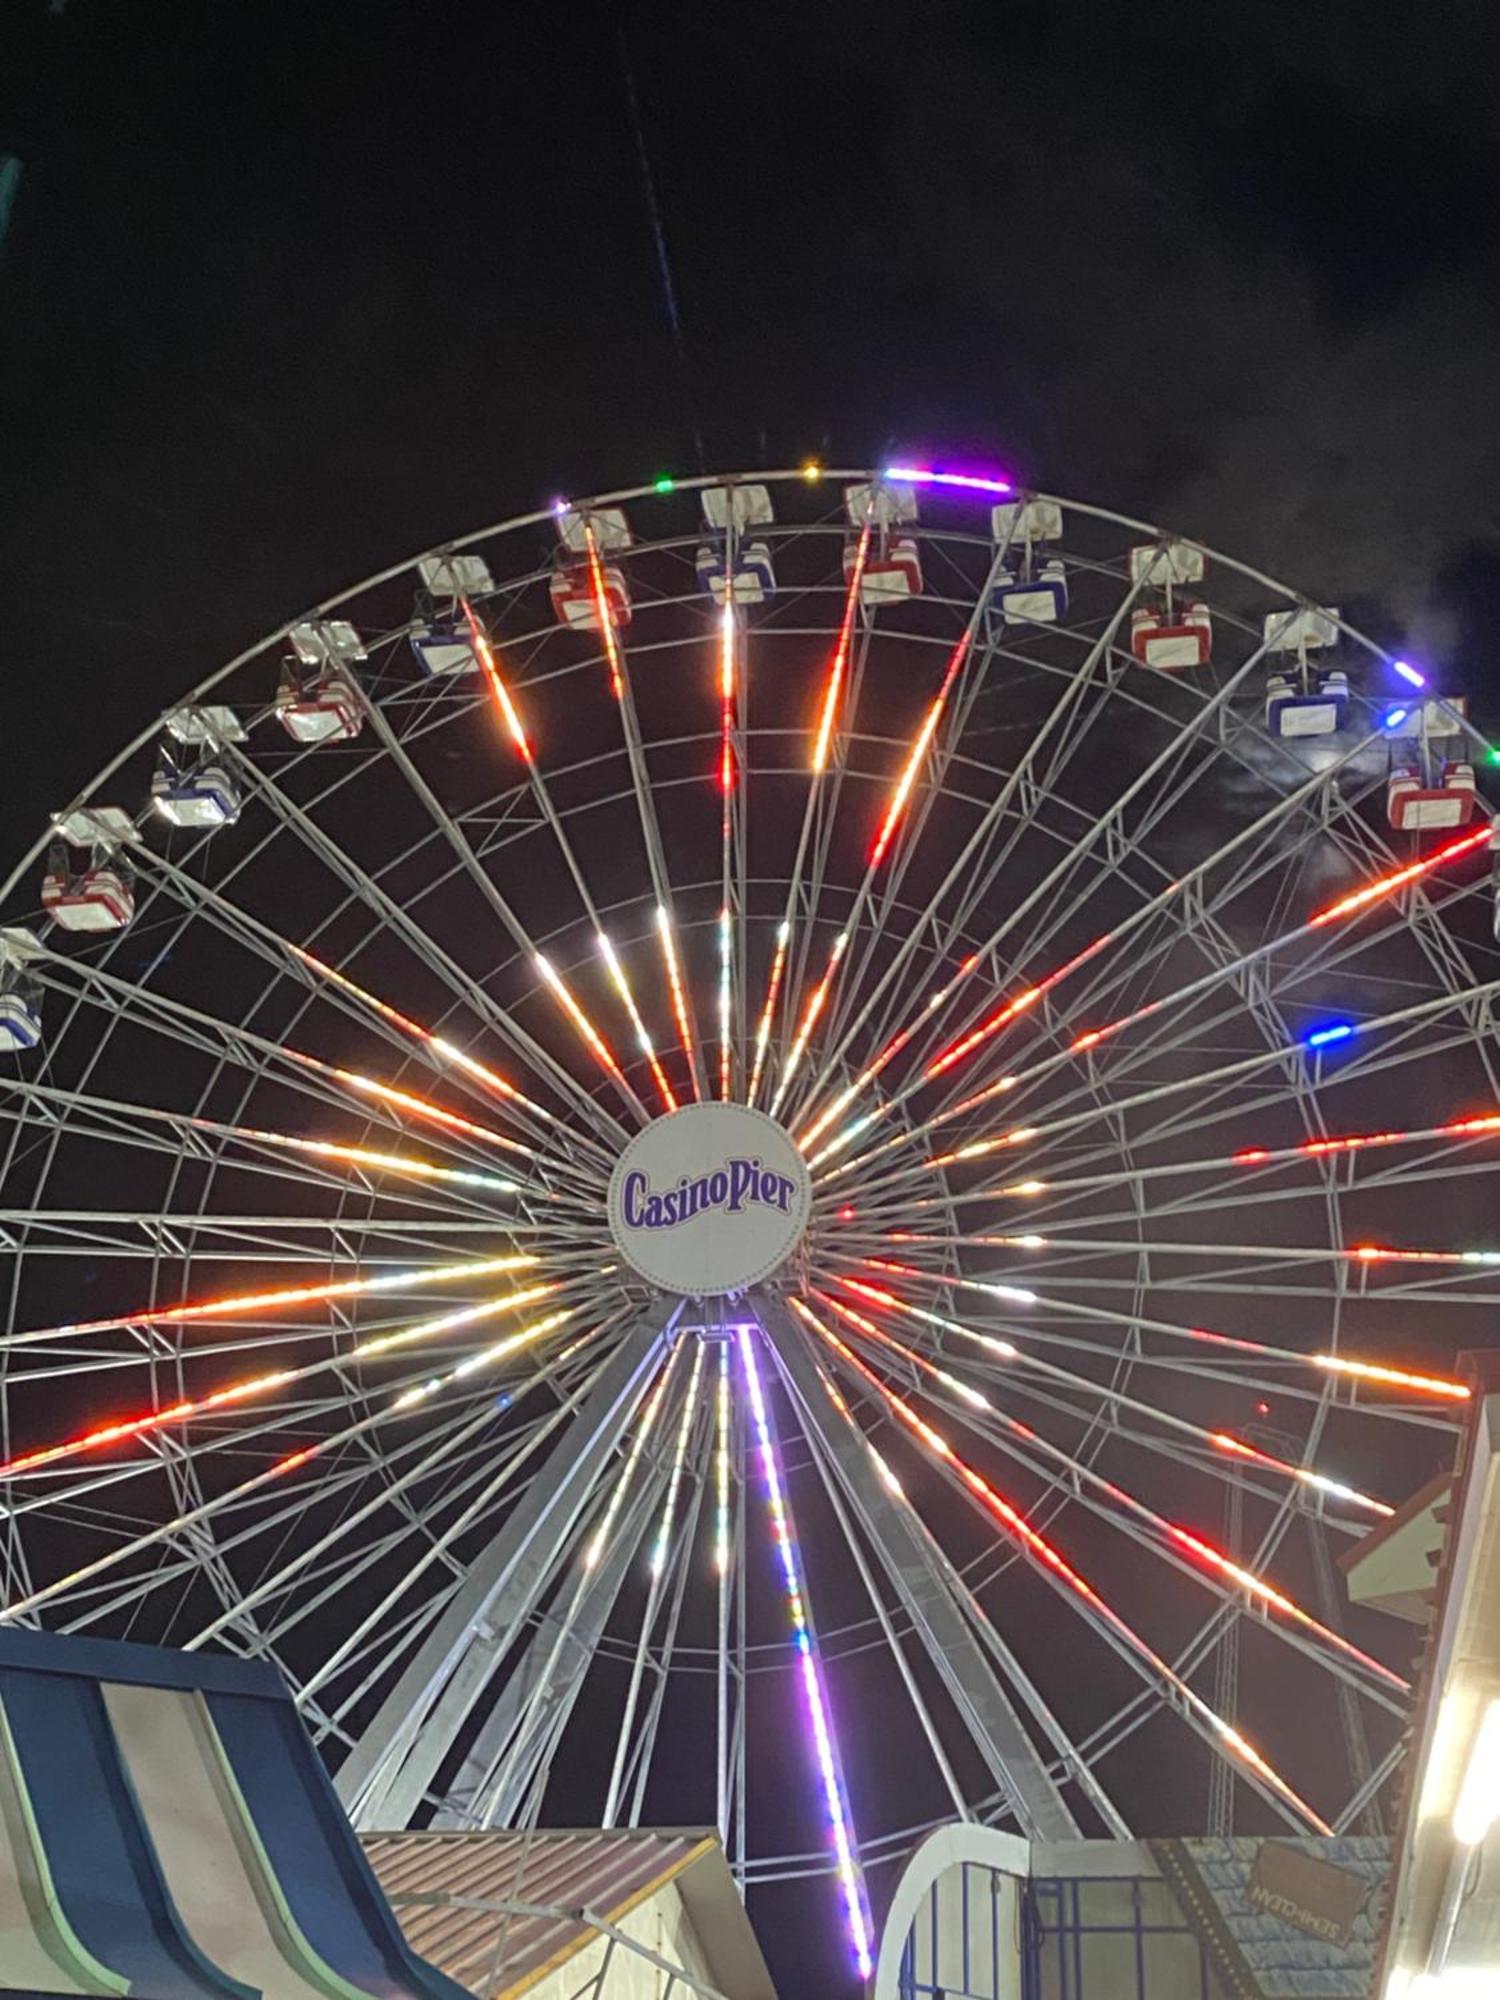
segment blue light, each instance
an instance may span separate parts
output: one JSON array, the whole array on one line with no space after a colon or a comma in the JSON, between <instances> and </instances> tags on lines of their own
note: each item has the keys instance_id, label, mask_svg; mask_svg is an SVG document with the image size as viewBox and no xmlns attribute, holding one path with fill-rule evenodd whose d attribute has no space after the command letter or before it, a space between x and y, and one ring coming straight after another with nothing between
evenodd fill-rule
<instances>
[{"instance_id":1,"label":"blue light","mask_svg":"<svg viewBox=\"0 0 1500 2000\"><path fill-rule=\"evenodd\" d=\"M1383 719L1383 727L1390 729L1397 728L1406 718L1409 711L1405 708L1398 708L1388 712Z\"/></svg>"},{"instance_id":2,"label":"blue light","mask_svg":"<svg viewBox=\"0 0 1500 2000\"><path fill-rule=\"evenodd\" d=\"M1426 678L1424 674L1404 660L1396 660L1392 663L1394 671L1414 687L1421 689L1427 687Z\"/></svg>"},{"instance_id":3,"label":"blue light","mask_svg":"<svg viewBox=\"0 0 1500 2000\"><path fill-rule=\"evenodd\" d=\"M1306 1046L1311 1049L1316 1049L1349 1039L1356 1032L1354 1024L1349 1022L1335 1022L1314 1030L1305 1035L1304 1040Z\"/></svg>"}]
</instances>

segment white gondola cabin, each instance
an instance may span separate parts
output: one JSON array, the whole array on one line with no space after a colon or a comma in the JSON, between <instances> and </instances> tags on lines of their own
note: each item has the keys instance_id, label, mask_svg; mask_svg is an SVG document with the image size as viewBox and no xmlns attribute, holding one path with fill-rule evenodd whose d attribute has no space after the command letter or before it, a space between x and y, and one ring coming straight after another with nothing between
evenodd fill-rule
<instances>
[{"instance_id":1,"label":"white gondola cabin","mask_svg":"<svg viewBox=\"0 0 1500 2000\"><path fill-rule=\"evenodd\" d=\"M1388 821L1394 829L1406 831L1450 830L1468 824L1479 804L1475 776L1462 726L1468 710L1465 696L1422 699L1408 707L1396 709L1386 720L1392 734L1386 796Z\"/></svg>"},{"instance_id":2,"label":"white gondola cabin","mask_svg":"<svg viewBox=\"0 0 1500 2000\"><path fill-rule=\"evenodd\" d=\"M1201 666L1210 660L1212 649L1212 619L1208 606L1200 601L1180 601L1174 605L1159 608L1137 607L1131 616L1131 652L1145 666L1168 671Z\"/></svg>"},{"instance_id":3,"label":"white gondola cabin","mask_svg":"<svg viewBox=\"0 0 1500 2000\"><path fill-rule=\"evenodd\" d=\"M429 678L447 678L475 672L479 666L466 620L444 618L419 622L410 630L409 641L413 655L423 675Z\"/></svg>"},{"instance_id":4,"label":"white gondola cabin","mask_svg":"<svg viewBox=\"0 0 1500 2000\"><path fill-rule=\"evenodd\" d=\"M163 747L151 784L152 803L159 815L175 826L213 830L233 823L238 818L242 802L239 789L224 764L208 754L192 765L181 765L169 749Z\"/></svg>"},{"instance_id":5,"label":"white gondola cabin","mask_svg":"<svg viewBox=\"0 0 1500 2000\"><path fill-rule=\"evenodd\" d=\"M1031 624L1056 624L1066 616L1068 605L1068 587L1065 567L1060 559L1053 557L1027 567L1019 574L1007 568L1000 571L990 600L992 609L1006 625Z\"/></svg>"},{"instance_id":6,"label":"white gondola cabin","mask_svg":"<svg viewBox=\"0 0 1500 2000\"><path fill-rule=\"evenodd\" d=\"M432 599L451 602L491 594L494 590L493 577L484 559L477 554L465 552L442 554L421 559L418 568L423 587Z\"/></svg>"},{"instance_id":7,"label":"white gondola cabin","mask_svg":"<svg viewBox=\"0 0 1500 2000\"><path fill-rule=\"evenodd\" d=\"M725 539L716 537L714 541L700 546L696 553L695 567L699 586L719 605L724 604L727 594L736 605L761 603L774 591L775 581L769 546L763 541L737 542L734 558L732 584L729 575L729 558Z\"/></svg>"},{"instance_id":8,"label":"white gondola cabin","mask_svg":"<svg viewBox=\"0 0 1500 2000\"><path fill-rule=\"evenodd\" d=\"M30 963L39 953L38 942L33 933L21 927L9 927L0 931L0 1053L23 1053L39 1045L42 1038L41 984Z\"/></svg>"},{"instance_id":9,"label":"white gondola cabin","mask_svg":"<svg viewBox=\"0 0 1500 2000\"><path fill-rule=\"evenodd\" d=\"M1270 733L1284 739L1328 736L1341 731L1347 723L1351 700L1348 676L1341 668L1322 671L1295 668L1271 673L1267 679L1266 724Z\"/></svg>"},{"instance_id":10,"label":"white gondola cabin","mask_svg":"<svg viewBox=\"0 0 1500 2000\"><path fill-rule=\"evenodd\" d=\"M129 924L135 913L134 879L128 867L99 852L85 869L73 870L66 845L60 840L51 847L41 889L42 908L57 926L69 932L94 933L119 931Z\"/></svg>"},{"instance_id":11,"label":"white gondola cabin","mask_svg":"<svg viewBox=\"0 0 1500 2000\"><path fill-rule=\"evenodd\" d=\"M342 620L318 620L299 623L292 628L288 636L291 648L301 665L312 668L354 667L365 663L367 657L363 643L352 624Z\"/></svg>"},{"instance_id":12,"label":"white gondola cabin","mask_svg":"<svg viewBox=\"0 0 1500 2000\"><path fill-rule=\"evenodd\" d=\"M592 563L567 563L554 571L550 585L551 602L558 621L571 629L596 631L602 628ZM599 568L599 583L612 627L620 630L630 623L632 612L630 595L622 572L617 566L601 562Z\"/></svg>"},{"instance_id":13,"label":"white gondola cabin","mask_svg":"<svg viewBox=\"0 0 1500 2000\"><path fill-rule=\"evenodd\" d=\"M712 486L704 489L701 498L704 517L711 530L726 531L731 525L741 534L750 529L770 525L774 517L769 489L763 483L747 482L729 486Z\"/></svg>"},{"instance_id":14,"label":"white gondola cabin","mask_svg":"<svg viewBox=\"0 0 1500 2000\"><path fill-rule=\"evenodd\" d=\"M873 535L860 578L859 593L861 602L872 609L909 600L922 594L923 580L919 549L914 537L894 536L886 539ZM843 570L846 583L852 579L857 565L860 537L853 537L846 544L843 557Z\"/></svg>"},{"instance_id":15,"label":"white gondola cabin","mask_svg":"<svg viewBox=\"0 0 1500 2000\"><path fill-rule=\"evenodd\" d=\"M338 668L320 673L305 673L295 660L287 660L283 666L275 704L276 717L293 741L309 746L358 737L364 720L359 693L346 672Z\"/></svg>"}]
</instances>

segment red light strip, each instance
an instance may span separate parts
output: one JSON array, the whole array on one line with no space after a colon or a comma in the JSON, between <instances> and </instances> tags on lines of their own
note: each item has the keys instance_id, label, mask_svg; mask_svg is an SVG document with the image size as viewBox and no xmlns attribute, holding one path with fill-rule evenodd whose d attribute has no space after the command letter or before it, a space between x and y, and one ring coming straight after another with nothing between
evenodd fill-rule
<instances>
[{"instance_id":1,"label":"red light strip","mask_svg":"<svg viewBox=\"0 0 1500 2000\"><path fill-rule=\"evenodd\" d=\"M891 1097L871 1117L884 1117L925 1082L933 1081L1003 1029L1038 998L1114 941L1124 926L1117 926L1041 981L1017 995L943 1051L916 1081ZM1282 946L1333 922L1354 916L1455 857L1490 844L1493 830L1487 825L1444 845L1429 855L1336 901L1284 936L1261 948L1261 952ZM1127 1015L1083 1032L1072 1044L1072 1053L1083 1053L1125 1029L1155 1016L1184 996L1177 993L1152 1002ZM872 1120L867 1119L836 1138L820 1157L830 1158ZM1174 883L1163 893L1161 900L1177 892L1181 885Z\"/></svg>"},{"instance_id":2,"label":"red light strip","mask_svg":"<svg viewBox=\"0 0 1500 2000\"><path fill-rule=\"evenodd\" d=\"M604 569L592 523L585 519L583 523L592 595L606 655L612 692L617 702L623 704L626 698L626 685L624 671L613 614L609 601Z\"/></svg>"},{"instance_id":3,"label":"red light strip","mask_svg":"<svg viewBox=\"0 0 1500 2000\"><path fill-rule=\"evenodd\" d=\"M1202 1567L1213 1570L1253 1596L1267 1609L1274 1609L1403 1694L1411 1692L1409 1683L1306 1611L1284 1593L1189 1530L1164 1518L1135 1496L993 1404L989 1398L883 1330L865 1316L823 1292L814 1291L819 1301L867 1336L938 1381L1051 1460L1064 1466L1196 1559Z\"/></svg>"},{"instance_id":4,"label":"red light strip","mask_svg":"<svg viewBox=\"0 0 1500 2000\"><path fill-rule=\"evenodd\" d=\"M1298 1362L1325 1372L1341 1373L1376 1384L1414 1389L1452 1400L1468 1400L1472 1393L1465 1384L1454 1379L1410 1372L1344 1355L1300 1352L1199 1327L1178 1327L1167 1321L1151 1320L1151 1330L1182 1339L1211 1344L1283 1363ZM890 1259L868 1257L859 1261L867 1268L946 1287L955 1287L1018 1302L1050 1304L1061 1309L1064 1302L1050 1300L1019 1288L910 1267ZM1044 1240L1037 1237L992 1238L993 1242L1035 1246Z\"/></svg>"},{"instance_id":5,"label":"red light strip","mask_svg":"<svg viewBox=\"0 0 1500 2000\"><path fill-rule=\"evenodd\" d=\"M10 1336L2 1343L7 1346L38 1339L91 1334L140 1325L186 1323L197 1320L217 1320L250 1313L276 1311L285 1307L482 1278L533 1266L541 1260L533 1253L516 1253L505 1257L433 1268L397 1271L364 1278L329 1280L315 1284L225 1295L208 1300L185 1302L163 1308L146 1308L120 1316L72 1323Z\"/></svg>"},{"instance_id":6,"label":"red light strip","mask_svg":"<svg viewBox=\"0 0 1500 2000\"><path fill-rule=\"evenodd\" d=\"M291 1062L315 1072L334 1078L360 1094L371 1097L446 1129L531 1159L540 1157L534 1147L467 1118L431 1100L364 1074L324 1061L283 1044L281 1052Z\"/></svg>"},{"instance_id":7,"label":"red light strip","mask_svg":"<svg viewBox=\"0 0 1500 2000\"><path fill-rule=\"evenodd\" d=\"M872 519L867 517L861 532L848 582L838 638L828 671L812 755L812 771L820 774L826 766L844 684L872 533Z\"/></svg>"},{"instance_id":8,"label":"red light strip","mask_svg":"<svg viewBox=\"0 0 1500 2000\"><path fill-rule=\"evenodd\" d=\"M1491 841L1489 824L1474 833L1467 834L1427 856L1344 897L1314 915L1274 943L1284 946L1315 930L1362 912L1445 862ZM1072 1044L1073 1052L1085 1052L1106 1039L1163 1011L1176 996L1168 996L1143 1006L1122 1017L1082 1033ZM1009 1009L1004 1009L943 1054L925 1073L930 1079L958 1061L1005 1022ZM1036 991L1046 990L1110 942L1111 932L1045 980Z\"/></svg>"},{"instance_id":9,"label":"red light strip","mask_svg":"<svg viewBox=\"0 0 1500 2000\"><path fill-rule=\"evenodd\" d=\"M372 1149L282 1133L266 1129L237 1126L184 1113L173 1113L132 1106L139 1114L218 1137L368 1169L509 1194L519 1192L523 1183L488 1173L444 1166L418 1157L390 1154Z\"/></svg>"},{"instance_id":10,"label":"red light strip","mask_svg":"<svg viewBox=\"0 0 1500 2000\"><path fill-rule=\"evenodd\" d=\"M973 970L979 959L976 954L963 961L949 982L929 997L923 1014L894 1036L863 1071L842 1091L806 1129L797 1142L804 1151L813 1144L857 1095L881 1074L886 1067L910 1042L920 1030L926 1017L946 1000L960 980ZM846 1144L870 1123L879 1113L873 1113L853 1122L846 1137L840 1139L839 1146L827 1149L830 1153Z\"/></svg>"},{"instance_id":11,"label":"red light strip","mask_svg":"<svg viewBox=\"0 0 1500 2000\"><path fill-rule=\"evenodd\" d=\"M586 517L583 522L592 596L607 660L611 690L623 712L627 746L632 758L632 769L639 752L633 745L635 728L625 663L608 594L603 562L592 523ZM659 906L658 923L682 1048L690 1069L695 1099L701 1099L697 1062L669 918ZM648 1049L650 1044L622 972L616 976L640 1039ZM659 1087L672 1110L677 1106L652 1049L649 1055Z\"/></svg>"},{"instance_id":12,"label":"red light strip","mask_svg":"<svg viewBox=\"0 0 1500 2000\"><path fill-rule=\"evenodd\" d=\"M534 764L534 754L521 723L512 695L501 674L491 641L466 598L460 598L460 604L468 626L472 646L494 700L518 754L527 765Z\"/></svg>"},{"instance_id":13,"label":"red light strip","mask_svg":"<svg viewBox=\"0 0 1500 2000\"><path fill-rule=\"evenodd\" d=\"M827 1001L833 980L848 944L848 931L842 931L835 939L824 974L810 996L784 1070L772 1099L771 1112L774 1116L792 1081Z\"/></svg>"},{"instance_id":14,"label":"red light strip","mask_svg":"<svg viewBox=\"0 0 1500 2000\"><path fill-rule=\"evenodd\" d=\"M968 655L974 630L967 628L951 654L937 695L931 704L914 740L871 851L869 866L878 867L884 856L907 804L913 786L944 710L953 685Z\"/></svg>"},{"instance_id":15,"label":"red light strip","mask_svg":"<svg viewBox=\"0 0 1500 2000\"><path fill-rule=\"evenodd\" d=\"M562 1288L554 1282L533 1286L475 1307L463 1308L402 1330L362 1341L344 1354L326 1357L311 1364L250 1377L194 1399L186 1399L142 1415L97 1426L68 1440L37 1448L0 1463L0 1479L43 1469L89 1452L160 1431L175 1423L291 1385L344 1361L365 1359L533 1302Z\"/></svg>"},{"instance_id":16,"label":"red light strip","mask_svg":"<svg viewBox=\"0 0 1500 2000\"><path fill-rule=\"evenodd\" d=\"M1097 955L1109 943L1112 932L1099 938L1056 970L1003 1004L998 1010L939 1055L924 1072L925 1079L931 1080L945 1072L1031 1007L1064 978Z\"/></svg>"},{"instance_id":17,"label":"red light strip","mask_svg":"<svg viewBox=\"0 0 1500 2000\"><path fill-rule=\"evenodd\" d=\"M550 961L544 954L536 954L534 961L535 967L563 1008L579 1034L600 1064L644 1117L649 1117L646 1108L630 1085L614 1053Z\"/></svg>"},{"instance_id":18,"label":"red light strip","mask_svg":"<svg viewBox=\"0 0 1500 2000\"><path fill-rule=\"evenodd\" d=\"M1248 1148L1231 1155L1228 1164L1241 1165L1261 1165L1304 1157L1313 1158L1376 1147L1444 1138L1471 1138L1500 1133L1500 1114L1486 1114L1453 1121L1436 1127L1359 1133L1303 1142L1293 1148Z\"/></svg>"},{"instance_id":19,"label":"red light strip","mask_svg":"<svg viewBox=\"0 0 1500 2000\"><path fill-rule=\"evenodd\" d=\"M697 1062L693 1058L694 1039L671 917L665 906L658 904L656 914L658 933L667 974L673 1012L681 1047L687 1058L695 1101L702 1101L702 1090L699 1082Z\"/></svg>"},{"instance_id":20,"label":"red light strip","mask_svg":"<svg viewBox=\"0 0 1500 2000\"><path fill-rule=\"evenodd\" d=\"M1394 1515L1394 1507L1313 1469L1292 1464L1238 1442L1218 1432L1019 1349L1011 1343L980 1332L946 1316L915 1305L886 1290L851 1277L835 1275L836 1284L896 1313L953 1333L1007 1362L1013 1362L1070 1388L1106 1398L1113 1406L1133 1409L1157 1424L1220 1450L1233 1450L1286 1477L1386 1519ZM1226 1337L1195 1329L1195 1336L1212 1342L1236 1345Z\"/></svg>"},{"instance_id":21,"label":"red light strip","mask_svg":"<svg viewBox=\"0 0 1500 2000\"><path fill-rule=\"evenodd\" d=\"M446 1061L462 1069L492 1093L508 1101L521 1104L536 1117L554 1124L558 1122L555 1114L529 1097L507 1079L439 1034L429 1029L370 992L302 947L293 944L288 947L302 963L394 1025L413 1040L431 1049Z\"/></svg>"},{"instance_id":22,"label":"red light strip","mask_svg":"<svg viewBox=\"0 0 1500 2000\"><path fill-rule=\"evenodd\" d=\"M719 1077L721 1101L728 1102L732 1095L732 935L730 914L727 905L721 909L719 921L719 976L718 1001L720 1056Z\"/></svg>"},{"instance_id":23,"label":"red light strip","mask_svg":"<svg viewBox=\"0 0 1500 2000\"><path fill-rule=\"evenodd\" d=\"M725 842L727 846L729 821L728 800L734 789L736 772L733 741L736 718L736 693L735 650L736 630L733 606L727 595L720 616L719 682L721 733L719 771L719 785L726 802L724 809Z\"/></svg>"},{"instance_id":24,"label":"red light strip","mask_svg":"<svg viewBox=\"0 0 1500 2000\"><path fill-rule=\"evenodd\" d=\"M1317 929L1357 913L1412 882L1417 881L1448 860L1491 843L1492 829L1487 820L1484 825L1442 846L1426 856L1335 901L1309 918L1304 926L1308 930Z\"/></svg>"},{"instance_id":25,"label":"red light strip","mask_svg":"<svg viewBox=\"0 0 1500 2000\"><path fill-rule=\"evenodd\" d=\"M1244 1736L1198 1695L1036 1528L899 1395L891 1389L833 1331L802 1307L802 1315L937 1459L948 1465L1017 1544L1050 1574L1074 1593L1175 1695L1215 1735L1228 1751L1323 1835L1331 1835L1333 1829L1303 1800Z\"/></svg>"},{"instance_id":26,"label":"red light strip","mask_svg":"<svg viewBox=\"0 0 1500 2000\"><path fill-rule=\"evenodd\" d=\"M754 1105L763 1071L776 1009L784 976L790 937L790 923L783 920L778 930L765 1001L757 1030L752 1074L746 1100L748 1105Z\"/></svg>"},{"instance_id":27,"label":"red light strip","mask_svg":"<svg viewBox=\"0 0 1500 2000\"><path fill-rule=\"evenodd\" d=\"M614 984L627 1011L641 1052L647 1062L666 1110L670 1112L678 1109L678 1103L640 1013L623 966L608 936L602 930L596 933L597 942Z\"/></svg>"}]
</instances>

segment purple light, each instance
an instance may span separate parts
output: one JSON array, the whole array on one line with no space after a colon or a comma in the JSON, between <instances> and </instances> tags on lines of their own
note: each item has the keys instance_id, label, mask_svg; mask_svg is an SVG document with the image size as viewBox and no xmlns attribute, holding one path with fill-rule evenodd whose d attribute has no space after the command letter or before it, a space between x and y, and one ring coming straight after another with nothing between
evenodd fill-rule
<instances>
[{"instance_id":1,"label":"purple light","mask_svg":"<svg viewBox=\"0 0 1500 2000\"><path fill-rule=\"evenodd\" d=\"M1425 688L1427 684L1425 675L1404 660L1396 660L1392 662L1393 670L1411 685L1419 689Z\"/></svg>"},{"instance_id":2,"label":"purple light","mask_svg":"<svg viewBox=\"0 0 1500 2000\"><path fill-rule=\"evenodd\" d=\"M737 1330L769 1509L815 1745L848 1928L860 1977L868 1980L873 1969L870 1927L863 1881L851 1846L849 1815L839 1774L839 1763L799 1571L793 1526L783 1488L754 1349L754 1323L739 1323Z\"/></svg>"},{"instance_id":3,"label":"purple light","mask_svg":"<svg viewBox=\"0 0 1500 2000\"><path fill-rule=\"evenodd\" d=\"M995 495L1005 495L1014 491L1011 482L991 475L976 475L904 466L892 466L887 468L883 476L888 480L909 483L931 485Z\"/></svg>"}]
</instances>

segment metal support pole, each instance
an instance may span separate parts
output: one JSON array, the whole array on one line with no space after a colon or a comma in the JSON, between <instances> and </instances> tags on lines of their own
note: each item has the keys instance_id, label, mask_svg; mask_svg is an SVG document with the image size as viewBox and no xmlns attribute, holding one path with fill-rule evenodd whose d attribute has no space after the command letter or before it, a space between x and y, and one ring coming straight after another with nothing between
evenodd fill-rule
<instances>
[{"instance_id":1,"label":"metal support pole","mask_svg":"<svg viewBox=\"0 0 1500 2000\"><path fill-rule=\"evenodd\" d=\"M581 1405L555 1458L561 1461L556 1480L535 1479L492 1543L480 1556L339 1770L335 1785L357 1828L407 1826L515 1637L523 1631L554 1571L554 1555L567 1539L636 1406L662 1338L680 1312L679 1300L658 1301L626 1330Z\"/></svg>"},{"instance_id":2,"label":"metal support pole","mask_svg":"<svg viewBox=\"0 0 1500 2000\"><path fill-rule=\"evenodd\" d=\"M431 1821L433 1828L512 1826L558 1714L569 1711L594 1660L598 1643L638 1550L658 1495L656 1484L647 1482L618 1524L612 1543L598 1566L589 1570L580 1564L562 1603L536 1627L445 1795L444 1804Z\"/></svg>"},{"instance_id":3,"label":"metal support pole","mask_svg":"<svg viewBox=\"0 0 1500 2000\"><path fill-rule=\"evenodd\" d=\"M835 1412L820 1379L809 1343L778 1296L761 1292L754 1301L757 1314L783 1374L795 1394L804 1424L838 1472L854 1511L901 1598L914 1629L993 1778L1007 1796L1028 1837L1056 1840L1080 1838L1080 1829L1049 1770L992 1669L913 1520L884 1487L860 1441Z\"/></svg>"}]
</instances>

